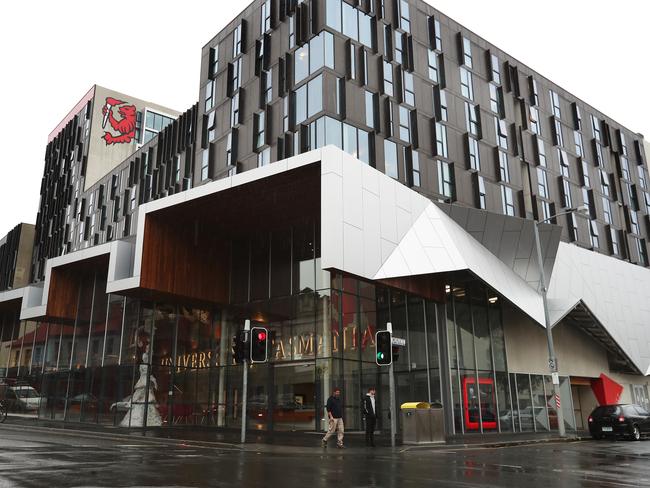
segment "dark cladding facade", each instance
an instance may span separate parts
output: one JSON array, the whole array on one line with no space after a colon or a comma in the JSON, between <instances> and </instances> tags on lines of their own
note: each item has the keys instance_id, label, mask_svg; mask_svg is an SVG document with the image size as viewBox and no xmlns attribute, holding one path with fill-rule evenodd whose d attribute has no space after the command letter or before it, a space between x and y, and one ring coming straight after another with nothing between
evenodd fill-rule
<instances>
[{"instance_id":1,"label":"dark cladding facade","mask_svg":"<svg viewBox=\"0 0 650 488\"><path fill-rule=\"evenodd\" d=\"M118 240L132 242L137 238L139 205L332 144L431 200L520 218L542 220L571 207L587 205L588 215L569 214L557 219L563 241L647 268L650 198L643 137L626 129L421 1L399 0L268 0L254 2L202 49L200 102L145 137L147 123L142 112L133 153L103 176L86 180L93 129L100 121L91 117L107 101L91 99L76 112L47 145L31 273L32 284L44 283L47 260ZM154 294L150 289L107 295L107 260L99 258L69 271L79 279L68 317L19 320L14 300L0 308L0 373L34 387L40 418L130 427L184 424L235 428L240 422L242 366L233 364L230 348L233 335L247 318L268 325L273 339L270 362L250 368L248 425L257 430L321 430L324 402L334 386L343 387L347 427L362 429L359 401L367 386L378 385L382 429L388 428L387 374L374 363L374 333L390 321L397 335L408 339L396 362L398 401L425 400L445 406L448 433L556 431L550 375L509 366L506 331L513 307L499 292L469 273L451 273L437 279L430 294L400 284L362 279L335 269L321 270L319 205L304 204L285 207L285 220L272 216L279 197L274 193L267 208L248 211L258 216L248 228L232 216L228 226L200 213L178 214L178 234L195 243L211 234L219 234L214 299L189 299L181 293ZM565 422L568 430L584 428L576 387L567 371L561 378ZM248 216L240 206L213 208L213 214ZM638 369L618 366L611 371L638 376ZM639 403L648 398L646 387L632 393ZM161 249L176 245L161 238Z\"/></svg>"}]
</instances>

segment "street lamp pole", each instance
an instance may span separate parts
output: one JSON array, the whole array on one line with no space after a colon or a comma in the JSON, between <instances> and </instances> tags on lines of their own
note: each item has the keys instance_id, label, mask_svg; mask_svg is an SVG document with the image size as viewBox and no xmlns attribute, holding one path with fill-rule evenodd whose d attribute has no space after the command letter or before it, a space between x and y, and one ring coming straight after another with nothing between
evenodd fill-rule
<instances>
[{"instance_id":1,"label":"street lamp pole","mask_svg":"<svg viewBox=\"0 0 650 488\"><path fill-rule=\"evenodd\" d=\"M537 256L539 267L542 295L549 357L548 362L552 378L554 400L557 416L559 435L561 437L566 437L563 412L561 404L561 399L557 360L555 353L552 331L547 299L547 290L538 227L541 222L534 221L534 230Z\"/></svg>"},{"instance_id":2,"label":"street lamp pole","mask_svg":"<svg viewBox=\"0 0 650 488\"><path fill-rule=\"evenodd\" d=\"M547 290L538 226L542 223L546 222L559 216L570 214L575 212L582 213L588 213L589 209L586 205L575 208L570 208L566 211L547 218L540 221L534 221L534 229L535 241L540 277L547 338L548 351L549 355L548 363L552 378L555 408L557 413L558 427L560 437L566 437L566 432L564 422L564 417L562 408L557 360L555 353L552 331L547 299Z\"/></svg>"}]
</instances>

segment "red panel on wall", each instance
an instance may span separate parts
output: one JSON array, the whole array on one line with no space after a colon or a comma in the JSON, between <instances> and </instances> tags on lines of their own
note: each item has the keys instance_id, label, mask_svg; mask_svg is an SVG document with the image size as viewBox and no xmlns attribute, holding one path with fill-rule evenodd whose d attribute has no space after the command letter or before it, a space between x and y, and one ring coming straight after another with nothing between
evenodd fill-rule
<instances>
[{"instance_id":1,"label":"red panel on wall","mask_svg":"<svg viewBox=\"0 0 650 488\"><path fill-rule=\"evenodd\" d=\"M600 405L609 405L618 403L623 390L623 386L619 384L604 374L601 374L599 378L591 381L591 386L596 398Z\"/></svg>"}]
</instances>

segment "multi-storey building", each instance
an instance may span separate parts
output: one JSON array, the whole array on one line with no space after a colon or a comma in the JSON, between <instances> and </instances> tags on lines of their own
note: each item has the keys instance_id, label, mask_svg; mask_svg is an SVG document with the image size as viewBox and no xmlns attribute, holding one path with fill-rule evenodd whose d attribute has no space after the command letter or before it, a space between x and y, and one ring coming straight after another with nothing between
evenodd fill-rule
<instances>
[{"instance_id":1,"label":"multi-storey building","mask_svg":"<svg viewBox=\"0 0 650 488\"><path fill-rule=\"evenodd\" d=\"M650 366L650 349L646 343L650 295L647 244L650 229L647 145L644 139L419 0L256 0L202 49L200 101L182 114L94 86L49 137L36 227L30 286L0 292L4 312L0 361L7 377L29 381L41 394L40 417L138 427L185 422L228 428L238 423L242 365L232 364L230 340L246 318L267 325L273 337L269 364L251 369L249 419L260 430L313 430L321 427L324 401L333 386L343 386L347 426L360 428L359 398L366 386L377 384L384 423L388 411L387 373L374 364L374 332L390 321L407 343L395 363L399 400L426 400L443 404L448 435L472 432L545 431L558 429L547 364L540 278L532 227L539 224L553 330L556 337L565 422L569 429L581 429L593 404L623 399L648 405L646 374Z\"/></svg>"}]
</instances>

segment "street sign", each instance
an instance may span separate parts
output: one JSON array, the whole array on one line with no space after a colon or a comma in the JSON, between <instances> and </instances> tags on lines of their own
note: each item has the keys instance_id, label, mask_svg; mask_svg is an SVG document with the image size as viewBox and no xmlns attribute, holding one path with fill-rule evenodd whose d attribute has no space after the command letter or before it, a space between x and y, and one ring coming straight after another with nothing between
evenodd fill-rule
<instances>
[{"instance_id":1,"label":"street sign","mask_svg":"<svg viewBox=\"0 0 650 488\"><path fill-rule=\"evenodd\" d=\"M555 372L554 372L551 374L552 378L552 384L557 385L561 384L560 383L559 378L559 373Z\"/></svg>"},{"instance_id":2,"label":"street sign","mask_svg":"<svg viewBox=\"0 0 650 488\"><path fill-rule=\"evenodd\" d=\"M403 347L406 346L406 339L402 338L392 337L392 345L395 346L399 346Z\"/></svg>"}]
</instances>

